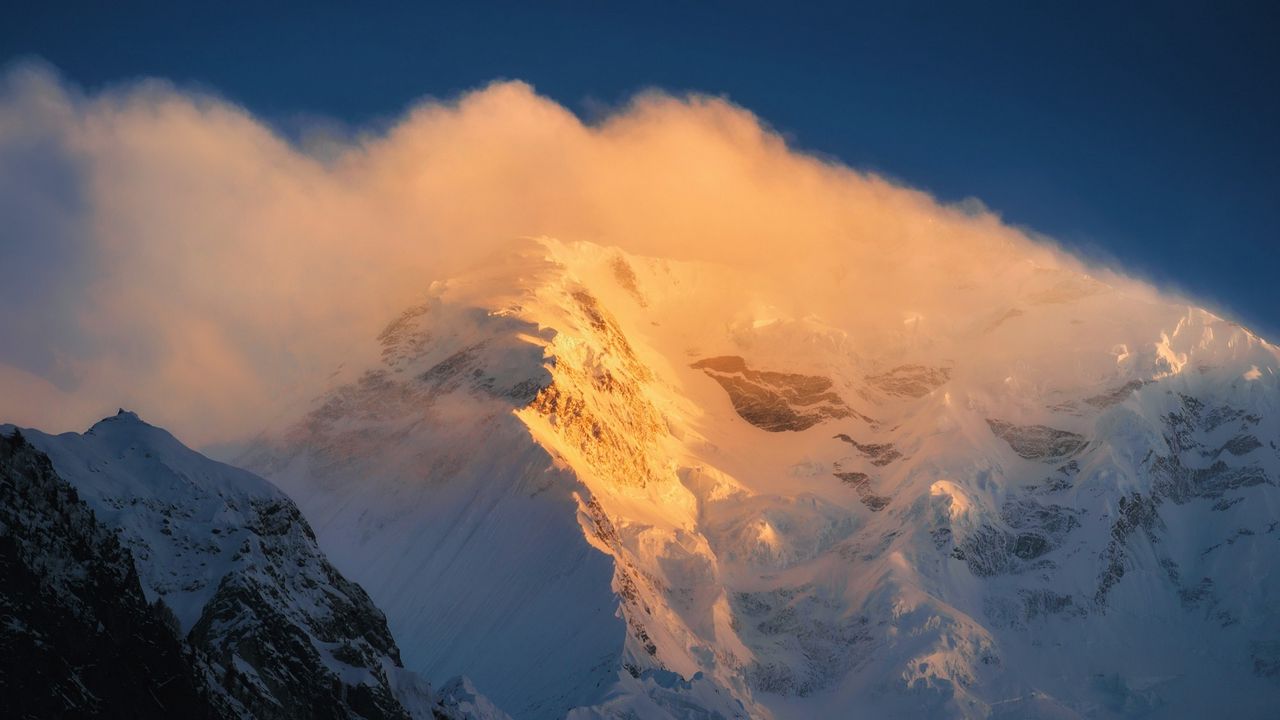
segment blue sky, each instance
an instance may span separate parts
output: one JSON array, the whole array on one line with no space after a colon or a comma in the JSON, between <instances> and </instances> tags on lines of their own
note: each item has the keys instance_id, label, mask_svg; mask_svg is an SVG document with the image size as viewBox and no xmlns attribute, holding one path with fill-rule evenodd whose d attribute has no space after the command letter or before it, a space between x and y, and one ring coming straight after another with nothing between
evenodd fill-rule
<instances>
[{"instance_id":1,"label":"blue sky","mask_svg":"<svg viewBox=\"0 0 1280 720\"><path fill-rule=\"evenodd\" d=\"M1280 98L1280 6L1266 3L1125 3L1123 8L1075 3L901 3L891 10L773 3L645 4L643 11L615 3L407 4L221 4L198 8L130 3L36 4L9 10L0 26L0 62L38 56L57 67L67 80L91 90L148 75L216 92L289 132L323 117L356 127L387 122L421 96L449 96L496 78L523 79L588 119L647 87L723 95L760 115L799 147L928 190L946 201L976 197L1014 223L1049 235L1087 256L1116 261L1130 272L1191 293L1276 339L1280 329L1276 278L1280 273Z\"/></svg>"}]
</instances>

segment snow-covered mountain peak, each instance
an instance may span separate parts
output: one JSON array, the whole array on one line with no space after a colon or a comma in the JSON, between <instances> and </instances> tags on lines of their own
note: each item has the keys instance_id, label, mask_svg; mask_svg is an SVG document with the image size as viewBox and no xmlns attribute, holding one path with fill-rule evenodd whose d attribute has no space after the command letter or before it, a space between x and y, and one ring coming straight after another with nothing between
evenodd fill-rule
<instances>
[{"instance_id":1,"label":"snow-covered mountain peak","mask_svg":"<svg viewBox=\"0 0 1280 720\"><path fill-rule=\"evenodd\" d=\"M209 459L188 448L163 429L145 423L135 413L123 411L100 421L83 434L67 433L53 438L30 430L26 431L107 525L122 528L124 542L140 560L140 573L149 599L162 594L181 622L185 633L194 625L230 566L240 543L234 529L246 524L263 504L289 502L282 492L257 475ZM172 540L161 545L152 541L159 535Z\"/></svg>"},{"instance_id":2,"label":"snow-covered mountain peak","mask_svg":"<svg viewBox=\"0 0 1280 720\"><path fill-rule=\"evenodd\" d=\"M571 708L593 713L622 712L715 695L725 715L838 716L854 705L882 714L1103 716L1142 706L1207 710L1203 689L1225 683L1260 701L1276 697L1271 644L1280 628L1258 600L1275 592L1273 573L1248 571L1278 534L1272 515L1280 469L1280 352L1237 325L1119 277L1096 278L1048 252L1029 258L1017 247L982 248L942 269L937 258L872 259L868 269L796 261L772 268L643 257L596 245L536 238L460 278L438 283L380 335L381 359L344 376L297 423L271 431L243 460L297 496L334 561L367 586L403 642L406 664L432 678L464 671L519 717L558 717ZM693 686L652 681L670 671ZM1213 654L1212 672L1192 658Z\"/></svg>"},{"instance_id":3,"label":"snow-covered mountain peak","mask_svg":"<svg viewBox=\"0 0 1280 720\"><path fill-rule=\"evenodd\" d=\"M124 422L142 422L140 417L134 412L120 408L115 416L104 418L101 422L111 420L116 420Z\"/></svg>"}]
</instances>

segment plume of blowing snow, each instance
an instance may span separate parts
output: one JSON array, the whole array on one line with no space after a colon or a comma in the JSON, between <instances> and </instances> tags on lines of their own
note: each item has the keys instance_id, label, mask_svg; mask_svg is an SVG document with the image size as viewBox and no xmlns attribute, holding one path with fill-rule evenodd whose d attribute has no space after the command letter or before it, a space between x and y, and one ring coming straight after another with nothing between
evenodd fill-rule
<instances>
[{"instance_id":1,"label":"plume of blowing snow","mask_svg":"<svg viewBox=\"0 0 1280 720\"><path fill-rule=\"evenodd\" d=\"M959 283L995 283L1011 262L1066 266L1075 262L982 211L948 207L919 192L794 151L749 112L720 98L645 93L600 122L589 124L519 81L496 83L446 102L421 101L386 131L363 134L314 154L282 137L241 107L150 80L86 96L42 66L22 65L0 78L0 253L0 420L61 430L76 428L122 404L198 443L231 441L297 402L308 400L338 364L436 280L487 260L515 237L543 235L621 247L632 253L743 265L795 303L794 313L822 312L843 326L944 320L962 311L948 307L948 292Z\"/></svg>"}]
</instances>

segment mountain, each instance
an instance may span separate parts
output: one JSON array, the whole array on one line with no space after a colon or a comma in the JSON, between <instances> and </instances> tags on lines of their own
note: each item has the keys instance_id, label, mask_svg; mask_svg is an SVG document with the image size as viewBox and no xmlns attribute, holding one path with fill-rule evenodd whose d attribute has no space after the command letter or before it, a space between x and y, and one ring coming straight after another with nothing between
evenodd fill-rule
<instances>
[{"instance_id":1,"label":"mountain","mask_svg":"<svg viewBox=\"0 0 1280 720\"><path fill-rule=\"evenodd\" d=\"M469 274L433 286L349 363L308 411L264 432L239 461L294 496L335 566L368 589L401 644L406 667L433 679L462 671L517 717L1045 717L1268 717L1280 703L1279 519L1280 351L1246 329L1121 277L1090 275L1063 257L1002 246L942 267L946 255L881 259L891 276L826 261L801 280L735 264L637 257L612 248L544 239L523 241Z\"/></svg>"},{"instance_id":2,"label":"mountain","mask_svg":"<svg viewBox=\"0 0 1280 720\"><path fill-rule=\"evenodd\" d=\"M196 667L197 683L220 704L217 715L259 718L329 718L502 717L449 711L428 685L402 668L398 649L382 615L362 589L338 572L319 549L309 525L286 495L261 477L211 460L186 447L168 433L123 410L83 433L52 436L24 428L18 441L39 457L26 460L71 496L65 504L77 504L64 543L86 533L111 551L112 566L137 588L136 597L125 594L126 610L155 605L172 625L167 641ZM82 622L118 615L116 592L92 588L81 593L94 599ZM29 647L14 659L67 663L64 652L39 652ZM135 703L123 698L108 704L109 714L132 714ZM82 654L100 664L121 651ZM37 565L50 562L48 552L35 553ZM53 507L45 512L59 518L68 511Z\"/></svg>"},{"instance_id":3,"label":"mountain","mask_svg":"<svg viewBox=\"0 0 1280 720\"><path fill-rule=\"evenodd\" d=\"M57 476L46 457L19 435L0 434L0 619L0 703L6 717L25 718L58 717L217 718L228 717L208 690L200 666L166 622L164 611L146 602L131 555L111 532L99 523L71 486Z\"/></svg>"}]
</instances>

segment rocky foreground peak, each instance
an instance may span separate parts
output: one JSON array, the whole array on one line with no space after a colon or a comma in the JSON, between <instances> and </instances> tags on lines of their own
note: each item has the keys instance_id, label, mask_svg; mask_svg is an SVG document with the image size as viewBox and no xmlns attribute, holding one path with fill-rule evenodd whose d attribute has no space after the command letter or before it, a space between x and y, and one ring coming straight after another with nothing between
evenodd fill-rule
<instances>
[{"instance_id":1,"label":"rocky foreground peak","mask_svg":"<svg viewBox=\"0 0 1280 720\"><path fill-rule=\"evenodd\" d=\"M290 499L263 478L209 459L185 447L170 434L123 410L81 434L50 435L0 425L0 470L6 515L0 523L0 545L6 546L6 579L0 601L5 608L6 681L26 683L25 691L12 686L5 706L44 716L92 716L260 718L505 718L481 696L474 712L433 691L427 683L404 668L384 616L360 586L346 579L321 553L310 526Z\"/></svg>"}]
</instances>

